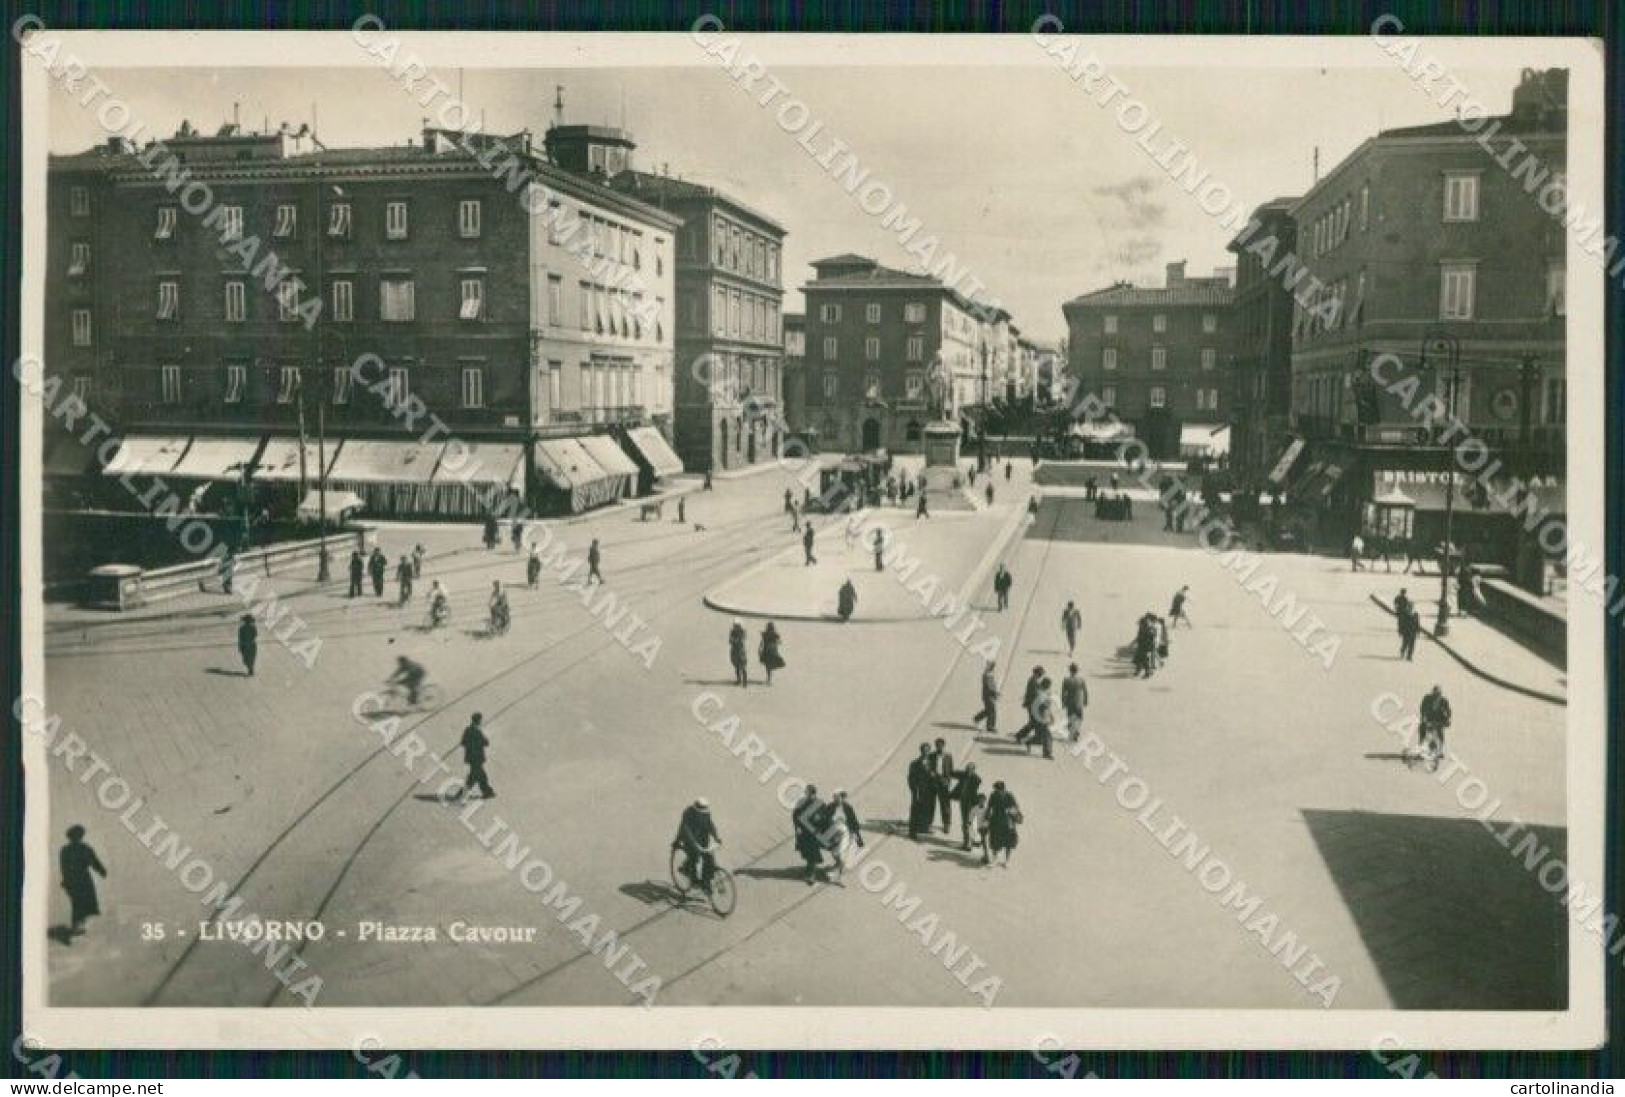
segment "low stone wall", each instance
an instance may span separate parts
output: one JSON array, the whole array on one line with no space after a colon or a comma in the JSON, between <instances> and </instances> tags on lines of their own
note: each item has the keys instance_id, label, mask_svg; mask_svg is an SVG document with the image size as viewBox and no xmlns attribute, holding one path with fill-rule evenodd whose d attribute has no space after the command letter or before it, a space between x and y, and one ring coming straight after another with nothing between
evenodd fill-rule
<instances>
[{"instance_id":1,"label":"low stone wall","mask_svg":"<svg viewBox=\"0 0 1625 1097\"><path fill-rule=\"evenodd\" d=\"M125 595L121 597L107 585L91 580L82 585L86 602L123 610L179 597L205 589L219 589L221 582L219 563L212 557L167 567L142 570L124 580ZM236 558L235 575L240 576L251 574L272 575L305 570L313 580L317 574L321 544L318 539L283 543L241 553ZM360 525L327 536L331 575L336 581L347 576L349 554L355 548L367 554L377 539L372 526Z\"/></svg>"},{"instance_id":2,"label":"low stone wall","mask_svg":"<svg viewBox=\"0 0 1625 1097\"><path fill-rule=\"evenodd\" d=\"M1478 583L1485 602L1484 615L1486 622L1511 636L1553 664L1566 669L1567 616L1544 601L1510 583L1497 579L1484 579Z\"/></svg>"}]
</instances>

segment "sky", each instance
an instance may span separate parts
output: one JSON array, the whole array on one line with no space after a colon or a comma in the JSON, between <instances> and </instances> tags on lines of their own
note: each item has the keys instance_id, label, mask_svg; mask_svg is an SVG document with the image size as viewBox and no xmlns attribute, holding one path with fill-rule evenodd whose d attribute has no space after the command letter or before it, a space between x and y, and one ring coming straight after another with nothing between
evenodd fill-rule
<instances>
[{"instance_id":1,"label":"sky","mask_svg":"<svg viewBox=\"0 0 1625 1097\"><path fill-rule=\"evenodd\" d=\"M929 234L988 288L983 296L1005 305L1026 335L1053 345L1066 332L1061 303L1120 279L1160 286L1166 263L1184 259L1191 275L1233 263L1228 230L1211 217L1057 65L974 68L786 67L773 71L824 129L811 143L821 153L838 137L922 224L917 240ZM869 212L719 67L434 70L478 114L485 132L545 131L552 119L555 86L564 87L565 122L622 125L636 139L635 166L715 186L770 216L788 230L784 248L785 312L802 311L800 286L812 278L811 260L854 251L907 270L918 266L891 229ZM1450 116L1382 55L1376 67L1312 69L1113 68L1115 74L1163 126L1158 141L1179 140L1248 207L1310 187L1317 147L1322 176L1379 128L1443 121ZM106 70L100 76L153 133L170 135L184 118L206 133L231 120L235 103L246 128L311 122L328 147L400 144L418 139L426 111L381 68L370 65L348 69L179 68ZM106 139L93 113L53 88L50 151L77 152ZM1495 113L1509 108L1516 68L1457 72L1477 97Z\"/></svg>"}]
</instances>

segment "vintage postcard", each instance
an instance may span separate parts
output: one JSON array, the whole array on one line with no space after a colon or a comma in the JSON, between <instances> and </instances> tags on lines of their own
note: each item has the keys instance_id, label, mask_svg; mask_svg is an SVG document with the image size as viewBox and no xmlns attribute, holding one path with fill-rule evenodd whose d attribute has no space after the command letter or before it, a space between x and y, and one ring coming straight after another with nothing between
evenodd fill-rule
<instances>
[{"instance_id":1,"label":"vintage postcard","mask_svg":"<svg viewBox=\"0 0 1625 1097\"><path fill-rule=\"evenodd\" d=\"M1602 1040L1604 974L1625 943L1603 901L1604 626L1625 600L1603 568L1603 288L1625 265L1602 225L1602 59L1584 39L1425 39L1391 16L1341 39L1082 37L1054 16L1004 36L750 35L711 15L664 34L410 34L371 16L334 33L73 32L23 18L25 187L22 394L25 691L15 702L27 770L26 1033L42 1047L460 1048L918 1048L1225 1048L1583 1048Z\"/></svg>"}]
</instances>

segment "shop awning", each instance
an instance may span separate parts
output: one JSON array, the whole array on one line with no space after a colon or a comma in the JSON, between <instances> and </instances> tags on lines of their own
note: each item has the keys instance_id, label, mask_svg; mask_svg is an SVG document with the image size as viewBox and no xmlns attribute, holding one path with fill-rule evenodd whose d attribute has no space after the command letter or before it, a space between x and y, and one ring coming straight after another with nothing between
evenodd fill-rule
<instances>
[{"instance_id":1,"label":"shop awning","mask_svg":"<svg viewBox=\"0 0 1625 1097\"><path fill-rule=\"evenodd\" d=\"M1283 483L1305 448L1305 439L1295 438L1285 447L1268 478L1268 482L1273 485L1279 485Z\"/></svg>"},{"instance_id":2,"label":"shop awning","mask_svg":"<svg viewBox=\"0 0 1625 1097\"><path fill-rule=\"evenodd\" d=\"M608 473L636 478L639 472L638 466L622 449L616 441L607 435L589 435L577 439L596 463Z\"/></svg>"},{"instance_id":3,"label":"shop awning","mask_svg":"<svg viewBox=\"0 0 1625 1097\"><path fill-rule=\"evenodd\" d=\"M1108 443L1132 439L1135 435L1133 425L1121 422L1091 422L1075 422L1071 429L1070 435L1087 443Z\"/></svg>"},{"instance_id":4,"label":"shop awning","mask_svg":"<svg viewBox=\"0 0 1625 1097\"><path fill-rule=\"evenodd\" d=\"M197 480L230 481L240 480L245 469L251 466L262 445L261 438L212 438L195 436L184 456L172 469L171 475Z\"/></svg>"},{"instance_id":5,"label":"shop awning","mask_svg":"<svg viewBox=\"0 0 1625 1097\"><path fill-rule=\"evenodd\" d=\"M446 443L433 477L436 483L501 484L523 491L525 486L524 445L518 442L470 442L454 440Z\"/></svg>"},{"instance_id":6,"label":"shop awning","mask_svg":"<svg viewBox=\"0 0 1625 1097\"><path fill-rule=\"evenodd\" d=\"M661 477L681 474L684 470L682 462L659 431L651 426L639 426L630 429L627 436L657 477Z\"/></svg>"},{"instance_id":7,"label":"shop awning","mask_svg":"<svg viewBox=\"0 0 1625 1097\"><path fill-rule=\"evenodd\" d=\"M104 471L109 475L160 475L169 473L181 459L190 443L186 438L145 436L129 436L122 439L119 449Z\"/></svg>"},{"instance_id":8,"label":"shop awning","mask_svg":"<svg viewBox=\"0 0 1625 1097\"><path fill-rule=\"evenodd\" d=\"M373 441L349 439L344 441L328 473L328 480L385 483L428 483L433 476L443 445L412 442Z\"/></svg>"},{"instance_id":9,"label":"shop awning","mask_svg":"<svg viewBox=\"0 0 1625 1097\"><path fill-rule=\"evenodd\" d=\"M1196 456L1218 456L1229 452L1229 426L1220 424L1186 424L1181 427L1180 449L1182 454Z\"/></svg>"},{"instance_id":10,"label":"shop awning","mask_svg":"<svg viewBox=\"0 0 1625 1097\"><path fill-rule=\"evenodd\" d=\"M87 475L92 472L97 461L96 447L85 444L79 435L47 427L47 440L43 463L44 474L67 477Z\"/></svg>"},{"instance_id":11,"label":"shop awning","mask_svg":"<svg viewBox=\"0 0 1625 1097\"><path fill-rule=\"evenodd\" d=\"M258 457L253 477L256 481L297 483L300 476L300 439L294 438L268 437ZM313 483L319 476L318 462L322 447L313 440L306 440L303 445L306 479ZM330 468L335 461L342 442L329 440L324 450Z\"/></svg>"},{"instance_id":12,"label":"shop awning","mask_svg":"<svg viewBox=\"0 0 1625 1097\"><path fill-rule=\"evenodd\" d=\"M569 497L571 511L581 511L614 500L625 481L625 477L608 474L595 462L578 439L568 438L539 440L534 445L535 463L542 475L558 490Z\"/></svg>"}]
</instances>

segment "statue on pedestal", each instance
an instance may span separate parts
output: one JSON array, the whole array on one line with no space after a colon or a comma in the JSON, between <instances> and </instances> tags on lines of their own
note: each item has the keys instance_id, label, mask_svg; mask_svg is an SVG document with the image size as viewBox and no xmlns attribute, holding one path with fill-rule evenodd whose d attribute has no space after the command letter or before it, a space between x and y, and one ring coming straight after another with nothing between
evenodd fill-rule
<instances>
[{"instance_id":1,"label":"statue on pedestal","mask_svg":"<svg viewBox=\"0 0 1625 1097\"><path fill-rule=\"evenodd\" d=\"M954 398L951 374L939 351L933 358L928 375L928 407L931 419L941 421L950 421L956 418L957 410Z\"/></svg>"}]
</instances>

